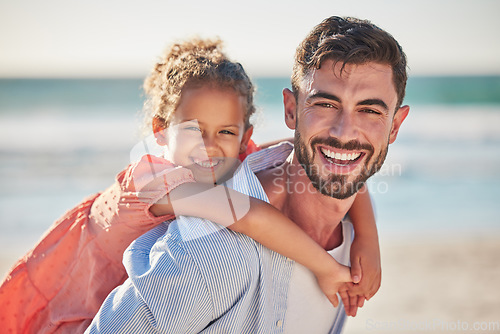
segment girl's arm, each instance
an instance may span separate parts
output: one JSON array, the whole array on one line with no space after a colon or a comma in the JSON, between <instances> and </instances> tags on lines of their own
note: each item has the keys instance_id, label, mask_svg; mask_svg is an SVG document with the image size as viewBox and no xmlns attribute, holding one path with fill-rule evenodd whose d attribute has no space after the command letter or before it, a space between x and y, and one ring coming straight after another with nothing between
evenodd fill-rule
<instances>
[{"instance_id":1,"label":"girl's arm","mask_svg":"<svg viewBox=\"0 0 500 334\"><path fill-rule=\"evenodd\" d=\"M348 294L350 298L351 311L346 307L346 314L355 316L357 308L353 305L363 306L364 300L370 299L379 289L381 282L381 270L380 251L375 217L369 193L365 184L358 193L348 213L354 227L355 233L355 237L351 247L351 272L354 280L360 280L358 285L349 284ZM347 299L346 290L340 295L344 301Z\"/></svg>"},{"instance_id":2,"label":"girl's arm","mask_svg":"<svg viewBox=\"0 0 500 334\"><path fill-rule=\"evenodd\" d=\"M336 294L343 283L352 281L349 268L341 265L294 223L271 205L258 199L243 194L225 186L215 186L197 183L186 183L171 191L169 195L152 206L150 210L154 215L172 214L201 217L218 223L238 232L245 234L268 248L296 261L311 270L315 275L322 290L334 306L338 306L338 299Z\"/></svg>"}]
</instances>

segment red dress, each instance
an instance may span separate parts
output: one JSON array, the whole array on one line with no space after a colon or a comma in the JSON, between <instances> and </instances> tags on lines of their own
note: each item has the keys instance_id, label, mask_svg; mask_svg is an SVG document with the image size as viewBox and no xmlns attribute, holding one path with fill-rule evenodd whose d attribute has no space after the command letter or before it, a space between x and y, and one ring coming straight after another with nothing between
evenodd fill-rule
<instances>
[{"instance_id":1,"label":"red dress","mask_svg":"<svg viewBox=\"0 0 500 334\"><path fill-rule=\"evenodd\" d=\"M116 287L124 282L127 277L122 261L123 252L133 240L164 221L175 218L172 216L155 217L148 211L151 206L180 184L194 181L192 174L188 169L173 165L164 159L148 155L143 157L141 161L130 165L117 175L115 183L103 192L91 196L57 220L36 246L15 264L0 287L0 330L7 333L83 333L90 323L107 295ZM260 149L251 141L246 152L241 158Z\"/></svg>"}]
</instances>

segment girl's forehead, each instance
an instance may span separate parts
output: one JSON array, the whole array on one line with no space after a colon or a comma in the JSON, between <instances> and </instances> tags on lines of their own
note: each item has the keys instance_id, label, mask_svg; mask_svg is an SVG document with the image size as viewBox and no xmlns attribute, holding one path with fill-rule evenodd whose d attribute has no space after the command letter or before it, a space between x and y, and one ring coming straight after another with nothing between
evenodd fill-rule
<instances>
[{"instance_id":1,"label":"girl's forehead","mask_svg":"<svg viewBox=\"0 0 500 334\"><path fill-rule=\"evenodd\" d=\"M184 86L181 92L180 99L179 103L186 99L190 99L196 96L216 95L239 96L243 96L234 87L228 86L224 86L216 83L210 82L205 83L189 84Z\"/></svg>"},{"instance_id":2,"label":"girl's forehead","mask_svg":"<svg viewBox=\"0 0 500 334\"><path fill-rule=\"evenodd\" d=\"M196 119L200 122L204 121L213 123L234 124L238 124L244 121L246 110L246 99L234 90L226 88L209 87L195 87L189 88L183 91L180 102L177 107L173 115L173 119L179 122L187 121Z\"/></svg>"}]
</instances>

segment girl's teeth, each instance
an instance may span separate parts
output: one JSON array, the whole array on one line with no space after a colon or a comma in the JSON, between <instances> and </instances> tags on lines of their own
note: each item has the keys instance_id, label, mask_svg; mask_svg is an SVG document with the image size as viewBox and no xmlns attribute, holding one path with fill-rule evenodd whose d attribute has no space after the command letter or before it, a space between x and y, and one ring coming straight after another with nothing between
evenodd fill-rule
<instances>
[{"instance_id":1,"label":"girl's teeth","mask_svg":"<svg viewBox=\"0 0 500 334\"><path fill-rule=\"evenodd\" d=\"M219 161L208 161L204 160L206 161L195 161L196 164L202 167L207 168L211 168L217 165L218 165Z\"/></svg>"}]
</instances>

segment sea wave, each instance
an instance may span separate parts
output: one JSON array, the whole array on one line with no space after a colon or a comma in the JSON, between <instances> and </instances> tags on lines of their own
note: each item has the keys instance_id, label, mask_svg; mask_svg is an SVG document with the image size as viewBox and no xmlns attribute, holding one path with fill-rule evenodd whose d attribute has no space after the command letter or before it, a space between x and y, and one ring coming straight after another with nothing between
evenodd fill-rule
<instances>
[{"instance_id":1,"label":"sea wave","mask_svg":"<svg viewBox=\"0 0 500 334\"><path fill-rule=\"evenodd\" d=\"M500 106L420 106L410 107L410 111L409 115L401 127L399 139L424 142L437 141L500 141Z\"/></svg>"}]
</instances>

